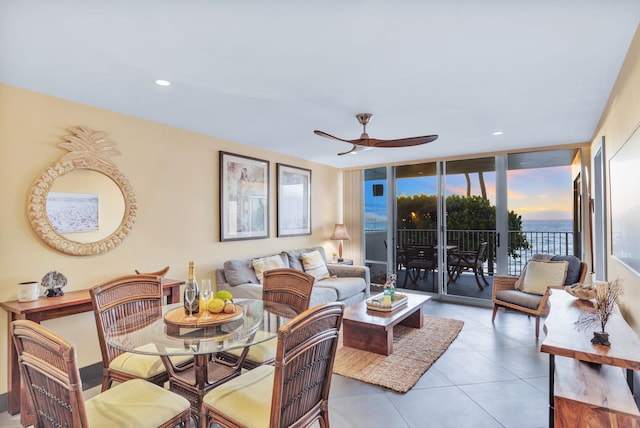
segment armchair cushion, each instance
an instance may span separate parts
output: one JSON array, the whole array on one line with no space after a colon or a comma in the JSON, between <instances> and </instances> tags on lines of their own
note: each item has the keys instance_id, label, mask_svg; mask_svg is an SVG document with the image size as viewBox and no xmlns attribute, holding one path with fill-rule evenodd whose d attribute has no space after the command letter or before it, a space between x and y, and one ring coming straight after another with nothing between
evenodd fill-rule
<instances>
[{"instance_id":1,"label":"armchair cushion","mask_svg":"<svg viewBox=\"0 0 640 428\"><path fill-rule=\"evenodd\" d=\"M518 290L501 290L496 292L495 299L503 302L507 302L534 310L538 309L541 301L542 300L542 296L535 294L526 293Z\"/></svg>"},{"instance_id":2,"label":"armchair cushion","mask_svg":"<svg viewBox=\"0 0 640 428\"><path fill-rule=\"evenodd\" d=\"M564 285L567 273L568 261L553 261L531 260L527 263L527 268L524 274L524 280L522 286L522 291L534 294L543 295L549 286L556 287L560 287Z\"/></svg>"}]
</instances>

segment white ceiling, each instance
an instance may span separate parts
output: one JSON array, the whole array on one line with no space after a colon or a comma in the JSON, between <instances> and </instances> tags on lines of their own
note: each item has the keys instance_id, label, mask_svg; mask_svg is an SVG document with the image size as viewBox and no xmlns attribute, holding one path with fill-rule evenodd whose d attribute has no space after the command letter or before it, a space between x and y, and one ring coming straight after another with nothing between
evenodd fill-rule
<instances>
[{"instance_id":1,"label":"white ceiling","mask_svg":"<svg viewBox=\"0 0 640 428\"><path fill-rule=\"evenodd\" d=\"M305 0L181 0L29 0L1 0L0 5L0 82L213 136L338 167L366 165L590 141L640 19L639 0L395 0ZM381 139L440 134L436 142L412 148L378 149L337 157L351 145L313 135L314 128L348 140L358 138L362 130L354 115L362 111L375 114L367 128L371 137ZM154 80L161 78L174 82L169 88L155 86ZM501 137L491 135L496 129L505 132Z\"/></svg>"}]
</instances>

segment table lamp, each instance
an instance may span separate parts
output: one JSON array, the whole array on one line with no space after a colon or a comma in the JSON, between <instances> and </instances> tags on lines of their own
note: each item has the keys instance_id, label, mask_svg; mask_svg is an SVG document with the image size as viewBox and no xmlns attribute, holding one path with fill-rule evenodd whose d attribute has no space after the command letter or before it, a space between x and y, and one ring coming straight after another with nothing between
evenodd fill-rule
<instances>
[{"instance_id":1,"label":"table lamp","mask_svg":"<svg viewBox=\"0 0 640 428\"><path fill-rule=\"evenodd\" d=\"M335 224L334 230L330 238L330 239L335 240L339 240L338 255L338 261L340 262L344 261L342 254L343 244L343 240L351 240L349 233L348 233L344 224Z\"/></svg>"}]
</instances>

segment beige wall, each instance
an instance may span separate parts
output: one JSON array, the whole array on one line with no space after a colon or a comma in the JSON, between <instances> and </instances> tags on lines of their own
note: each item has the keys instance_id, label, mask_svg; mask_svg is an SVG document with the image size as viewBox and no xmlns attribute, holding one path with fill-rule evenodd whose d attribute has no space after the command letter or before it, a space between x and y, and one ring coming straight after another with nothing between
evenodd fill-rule
<instances>
[{"instance_id":1,"label":"beige wall","mask_svg":"<svg viewBox=\"0 0 640 428\"><path fill-rule=\"evenodd\" d=\"M170 265L169 278L186 278L188 260L195 260L197 276L215 278L214 271L228 258L258 256L309 245L324 245L329 254L337 249L336 242L328 240L335 223L341 221L341 173L337 169L120 114L0 84L0 164L1 214L0 301L16 299L16 283L31 280L39 281L47 271L56 270L66 275L69 282L65 290L85 289L100 281L138 269L152 271ZM107 132L122 154L112 158L134 188L138 207L137 221L129 237L115 249L102 255L87 257L75 257L58 252L45 245L33 231L26 216L27 192L32 181L49 165L57 161L66 151L58 147L68 127L80 126ZM220 150L256 157L271 161L270 239L219 243L218 154ZM276 161L312 169L312 236L276 238ZM93 314L87 313L44 322L44 324L77 344L80 367L101 361ZM0 393L6 392L7 319L5 311L0 311Z\"/></svg>"},{"instance_id":2,"label":"beige wall","mask_svg":"<svg viewBox=\"0 0 640 428\"><path fill-rule=\"evenodd\" d=\"M640 124L640 29L637 30L609 101L593 139L591 153L595 154L600 146L601 136L605 137L605 152L607 163L620 147L625 143ZM615 258L610 256L611 252L611 240L608 238L609 246L607 250L608 258L608 280L621 278L624 291L622 298L622 307L624 315L636 332L640 334L640 276L629 269ZM607 218L611 218L610 201L607 199ZM639 176L628 178L636 183ZM610 237L611 231L609 225L606 233ZM635 137L634 142L640 144L640 139ZM628 195L637 199L638 195ZM607 184L610 179L607 175Z\"/></svg>"}]
</instances>

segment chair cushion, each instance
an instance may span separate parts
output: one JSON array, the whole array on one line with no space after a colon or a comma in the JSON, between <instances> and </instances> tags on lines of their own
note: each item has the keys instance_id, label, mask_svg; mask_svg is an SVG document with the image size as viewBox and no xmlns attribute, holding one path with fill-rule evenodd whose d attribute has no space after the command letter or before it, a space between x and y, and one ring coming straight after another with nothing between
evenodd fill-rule
<instances>
[{"instance_id":1,"label":"chair cushion","mask_svg":"<svg viewBox=\"0 0 640 428\"><path fill-rule=\"evenodd\" d=\"M523 292L543 295L549 286L555 287L559 287L564 285L567 273L568 261L553 261L531 260L527 264L527 268L525 272L522 287Z\"/></svg>"},{"instance_id":2,"label":"chair cushion","mask_svg":"<svg viewBox=\"0 0 640 428\"><path fill-rule=\"evenodd\" d=\"M542 296L535 294L526 293L518 290L502 290L496 292L496 300L511 303L520 306L529 308L534 310L538 308L542 299Z\"/></svg>"},{"instance_id":3,"label":"chair cushion","mask_svg":"<svg viewBox=\"0 0 640 428\"><path fill-rule=\"evenodd\" d=\"M259 364L263 364L274 360L276 355L277 343L277 339L275 337L251 346L247 355L246 360ZM255 340L258 340L262 338L267 337L267 333L263 331L256 331ZM238 357L244 350L240 348L238 349L229 350L228 353Z\"/></svg>"},{"instance_id":4,"label":"chair cushion","mask_svg":"<svg viewBox=\"0 0 640 428\"><path fill-rule=\"evenodd\" d=\"M152 383L139 379L133 379L113 387L89 399L85 403L86 413L89 424L92 428L109 428L113 427L128 428L136 428L144 426L155 427L160 426L191 407L189 401L182 397Z\"/></svg>"},{"instance_id":5,"label":"chair cushion","mask_svg":"<svg viewBox=\"0 0 640 428\"><path fill-rule=\"evenodd\" d=\"M268 257L256 258L251 261L256 276L261 285L263 282L263 273L268 270L285 267L284 263L280 255L273 255Z\"/></svg>"},{"instance_id":6,"label":"chair cushion","mask_svg":"<svg viewBox=\"0 0 640 428\"><path fill-rule=\"evenodd\" d=\"M315 250L310 252L302 254L302 261L303 267L305 272L314 277L317 281L331 277L330 276L325 261L319 251Z\"/></svg>"},{"instance_id":7,"label":"chair cushion","mask_svg":"<svg viewBox=\"0 0 640 428\"><path fill-rule=\"evenodd\" d=\"M571 255L560 255L538 254L533 254L530 260L559 261L567 261L568 263L567 274L564 285L572 285L578 282L580 278L581 268L581 261L578 257ZM516 281L515 288L522 291L522 285L527 266L525 265L518 280Z\"/></svg>"},{"instance_id":8,"label":"chair cushion","mask_svg":"<svg viewBox=\"0 0 640 428\"><path fill-rule=\"evenodd\" d=\"M568 263L567 273L564 285L572 285L578 282L580 278L581 268L581 261L578 257L571 255L556 255L551 258L552 261L567 261Z\"/></svg>"},{"instance_id":9,"label":"chair cushion","mask_svg":"<svg viewBox=\"0 0 640 428\"><path fill-rule=\"evenodd\" d=\"M241 424L248 427L260 427L269 428L274 376L274 366L264 365L249 371L215 388L205 395L203 399L204 405L214 408L219 412L231 416Z\"/></svg>"},{"instance_id":10,"label":"chair cushion","mask_svg":"<svg viewBox=\"0 0 640 428\"><path fill-rule=\"evenodd\" d=\"M165 367L160 357L156 355L149 355L125 352L119 355L111 361L108 368L121 372L126 373L139 378L149 378L166 371ZM184 356L176 356L170 358L174 365L179 365L186 362L193 357L185 354ZM146 347L150 352L155 352L155 345L151 344L138 348L144 351Z\"/></svg>"}]
</instances>

